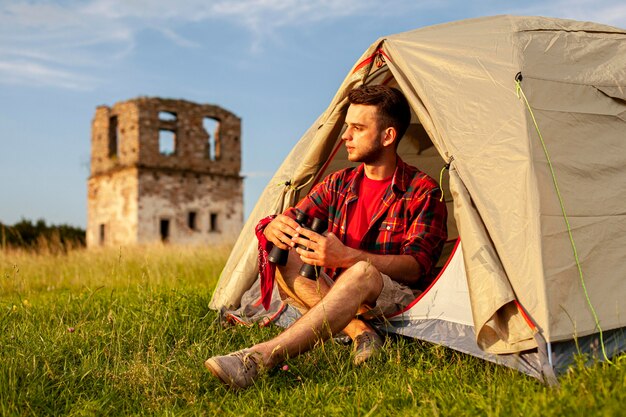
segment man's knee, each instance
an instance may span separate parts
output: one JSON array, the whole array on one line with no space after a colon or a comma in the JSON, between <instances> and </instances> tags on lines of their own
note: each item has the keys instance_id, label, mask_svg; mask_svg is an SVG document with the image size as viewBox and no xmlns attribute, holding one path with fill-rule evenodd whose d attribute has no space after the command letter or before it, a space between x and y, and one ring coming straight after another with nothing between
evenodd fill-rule
<instances>
[{"instance_id":1,"label":"man's knee","mask_svg":"<svg viewBox=\"0 0 626 417\"><path fill-rule=\"evenodd\" d=\"M351 267L346 270L350 271L357 276L368 279L372 278L373 279L380 278L380 273L375 266L370 263L372 262L364 261L359 261Z\"/></svg>"},{"instance_id":2,"label":"man's knee","mask_svg":"<svg viewBox=\"0 0 626 417\"><path fill-rule=\"evenodd\" d=\"M338 282L343 281L343 285L359 287L360 288L367 288L375 291L380 289L382 286L382 278L381 274L374 265L366 261L360 261L345 270Z\"/></svg>"}]
</instances>

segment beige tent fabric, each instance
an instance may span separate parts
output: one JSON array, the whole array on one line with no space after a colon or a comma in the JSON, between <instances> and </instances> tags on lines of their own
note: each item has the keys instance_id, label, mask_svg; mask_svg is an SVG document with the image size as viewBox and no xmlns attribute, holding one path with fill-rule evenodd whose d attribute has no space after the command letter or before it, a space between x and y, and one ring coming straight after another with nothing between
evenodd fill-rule
<instances>
[{"instance_id":1,"label":"beige tent fabric","mask_svg":"<svg viewBox=\"0 0 626 417\"><path fill-rule=\"evenodd\" d=\"M515 299L515 295L498 255L468 192L457 175L455 170L451 168L450 181L455 204L455 216L463 243L463 251L473 317L476 330L477 342L482 349L494 353L507 353L526 350L536 346L533 333L516 307L510 305Z\"/></svg>"},{"instance_id":2,"label":"beige tent fabric","mask_svg":"<svg viewBox=\"0 0 626 417\"><path fill-rule=\"evenodd\" d=\"M388 37L384 47L392 58L388 64L436 146L448 161L452 160L451 187L457 174L472 198L462 204L455 200L455 215L464 244L463 249L478 345L493 353L516 352L536 346L530 330L520 314L505 315L507 321L500 324L498 310L516 297L508 281L510 272L538 278L532 291L523 293L527 297L521 304L542 305L541 259L540 246L531 243L538 234L538 224L529 224L537 210L533 206L534 200L525 197L534 193L527 153L524 107L515 94L515 77L520 65L510 57L515 57L507 23L500 21L490 31L497 48L485 44L484 21L468 25L455 25L443 34L433 29L420 38L418 46L412 40L411 32ZM482 255L488 258L492 267L488 271L480 261ZM516 216L511 216L511 202L515 202ZM506 37L504 43L497 35ZM505 270L499 271L501 261ZM510 331L519 328L520 334ZM505 245L504 255L499 255Z\"/></svg>"},{"instance_id":3,"label":"beige tent fabric","mask_svg":"<svg viewBox=\"0 0 626 417\"><path fill-rule=\"evenodd\" d=\"M626 246L626 31L592 23L534 17L497 16L439 25L381 38L366 51L341 86L328 109L302 137L269 184L250 217L230 257L211 302L212 308L237 306L242 294L256 278L256 241L253 234L254 225L261 218L291 205L312 185L312 180L340 138L348 91L363 82L397 84L406 95L417 118L444 162L451 162L450 187L454 200L454 215L461 237L478 346L492 353L518 352L535 346L532 333L513 301L520 303L547 341L566 340L598 331L590 306L594 306L604 330L626 326L626 317L619 303L626 293L626 263L623 258ZM585 295L550 170L531 116L516 88L516 73L522 73L521 86L528 99L550 155L581 262L589 298ZM420 167L420 144L413 163ZM276 186L289 181L290 187ZM421 143L418 135L410 140Z\"/></svg>"},{"instance_id":4,"label":"beige tent fabric","mask_svg":"<svg viewBox=\"0 0 626 417\"><path fill-rule=\"evenodd\" d=\"M562 340L595 332L595 324L578 280L572 251L566 236L559 236L560 250L551 250L552 240L544 234L549 220L542 214L546 201L555 201L555 189L551 182L537 177L537 162L544 167L545 158L535 152L538 143L528 112L516 93L514 77L519 70L525 76L524 89L531 77L546 79L562 79L569 83L576 83L570 92L548 86L541 89L549 103L571 102L580 106L592 106L601 115L615 115L610 122L602 120L602 129L607 131L607 142L620 151L613 166L624 166L624 123L624 103L600 97L583 96L584 84L595 84L598 92L623 98L625 53L624 31L595 24L538 18L496 17L433 27L388 37L383 47L392 58L388 64L402 87L438 149L454 166L476 205L515 294L523 306L532 312L531 316L548 340ZM585 140L598 134L599 122L582 118L584 112L572 107L569 126L561 125L558 132L550 132L548 122L545 129L562 147L555 149L558 156L577 153L582 172L597 171L596 166L584 166L590 155L571 148L570 138L578 136ZM595 271L589 268L589 278L597 292L605 283L611 303L607 306L590 296L591 304L603 311L603 327L607 329L624 326L624 319L620 317L619 299L626 293L626 288L618 279L598 285L592 276ZM608 234L604 231L594 235L595 252L603 252L593 260L606 275L607 263L602 259L612 257L611 276L620 277L625 266L601 237ZM480 292L472 291L472 304L481 346L482 323L492 309L488 301L495 293L485 294L485 300L478 299ZM612 218L611 241L624 248L623 217ZM461 232L469 282L474 281L469 240L476 235ZM559 281L545 274L545 266L552 262L569 264L569 269ZM590 201L587 194L576 183L568 187L595 207L600 200ZM607 194L603 199L615 202L617 213L624 213L623 200ZM587 189L593 195L598 187L614 193L613 187L603 187L596 178ZM572 287L568 312L562 301L563 288ZM595 154L602 162L611 157L603 147ZM564 220L560 212L552 219L564 228ZM507 327L524 328L519 317ZM568 182L568 172L559 172L562 181ZM617 179L616 188L621 190L625 182ZM458 219L464 212L454 212ZM500 351L496 346L489 351Z\"/></svg>"},{"instance_id":5,"label":"beige tent fabric","mask_svg":"<svg viewBox=\"0 0 626 417\"><path fill-rule=\"evenodd\" d=\"M623 99L616 99L598 91L594 86L548 81L527 77L525 87L555 170L565 209L567 213L590 301L598 316L603 330L623 326L624 320L623 301L626 294L626 263L623 256L626 251L626 171L626 152L624 145L626 140L625 105ZM533 157L536 161L536 181L546 186L538 188L541 199L541 228L548 311L552 312L549 323L553 339L568 339L573 335L582 336L595 332L595 322L585 296L559 202L555 194L550 171L540 141L531 142ZM556 104L546 96L546 89L562 98ZM556 140L564 131L568 132L567 141ZM621 55L626 59L626 48Z\"/></svg>"}]
</instances>

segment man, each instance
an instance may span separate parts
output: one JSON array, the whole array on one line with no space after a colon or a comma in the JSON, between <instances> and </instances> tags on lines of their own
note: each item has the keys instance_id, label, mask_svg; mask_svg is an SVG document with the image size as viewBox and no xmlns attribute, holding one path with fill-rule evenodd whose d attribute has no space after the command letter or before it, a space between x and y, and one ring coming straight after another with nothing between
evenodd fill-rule
<instances>
[{"instance_id":1,"label":"man","mask_svg":"<svg viewBox=\"0 0 626 417\"><path fill-rule=\"evenodd\" d=\"M271 368L288 358L304 353L316 344L342 331L354 341L355 349L354 363L361 364L381 348L382 341L373 328L363 319L379 318L405 308L415 297L415 289L426 284L447 237L445 203L441 201L441 191L436 182L417 169L404 163L397 154L397 145L409 126L411 114L407 100L399 90L384 86L363 86L350 92L345 131L342 136L350 161L362 163L356 168L348 168L329 175L312 190L296 207L311 217L327 219L329 227L327 234L319 234L300 226L295 220L295 211L292 207L283 214L262 220L257 229L260 242L266 250L273 245L290 250L287 266L278 268L276 278L282 296L305 314L276 338L228 355L212 357L205 362L206 367L223 382L234 388L243 388L252 384L262 370ZM297 274L302 263L325 267L317 280L311 280Z\"/></svg>"}]
</instances>

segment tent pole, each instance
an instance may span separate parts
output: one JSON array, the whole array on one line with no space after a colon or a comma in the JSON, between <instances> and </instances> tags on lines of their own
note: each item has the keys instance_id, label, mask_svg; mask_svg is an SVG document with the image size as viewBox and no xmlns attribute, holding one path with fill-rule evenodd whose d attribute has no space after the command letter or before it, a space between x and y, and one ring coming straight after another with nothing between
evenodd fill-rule
<instances>
[{"instance_id":1,"label":"tent pole","mask_svg":"<svg viewBox=\"0 0 626 417\"><path fill-rule=\"evenodd\" d=\"M551 367L554 369L552 354L552 349L551 342L547 342L547 343L548 361Z\"/></svg>"},{"instance_id":2,"label":"tent pole","mask_svg":"<svg viewBox=\"0 0 626 417\"><path fill-rule=\"evenodd\" d=\"M552 359L552 350L551 343L548 343L539 331L535 331L534 334L535 341L537 342L537 351L539 364L543 380L548 386L559 386L555 373Z\"/></svg>"}]
</instances>

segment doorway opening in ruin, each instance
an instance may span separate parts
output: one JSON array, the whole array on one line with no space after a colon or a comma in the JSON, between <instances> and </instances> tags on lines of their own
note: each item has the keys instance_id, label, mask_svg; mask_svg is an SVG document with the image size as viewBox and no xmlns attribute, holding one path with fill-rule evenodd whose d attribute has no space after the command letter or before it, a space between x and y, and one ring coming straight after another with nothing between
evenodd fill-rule
<instances>
[{"instance_id":1,"label":"doorway opening in ruin","mask_svg":"<svg viewBox=\"0 0 626 417\"><path fill-rule=\"evenodd\" d=\"M195 211L192 211L188 212L188 219L187 217L188 223L187 221L189 230L197 230L197 214Z\"/></svg>"},{"instance_id":2,"label":"doorway opening in ruin","mask_svg":"<svg viewBox=\"0 0 626 417\"><path fill-rule=\"evenodd\" d=\"M104 245L105 244L105 240L106 234L105 235L106 230L105 228L105 224L100 224L99 229L99 243L100 245Z\"/></svg>"},{"instance_id":3,"label":"doorway opening in ruin","mask_svg":"<svg viewBox=\"0 0 626 417\"><path fill-rule=\"evenodd\" d=\"M216 213L210 213L209 232L217 232L218 230L218 214Z\"/></svg>"},{"instance_id":4,"label":"doorway opening in ruin","mask_svg":"<svg viewBox=\"0 0 626 417\"><path fill-rule=\"evenodd\" d=\"M168 242L170 234L170 223L169 219L161 219L160 222L160 233L161 241L164 242Z\"/></svg>"},{"instance_id":5,"label":"doorway opening in ruin","mask_svg":"<svg viewBox=\"0 0 626 417\"><path fill-rule=\"evenodd\" d=\"M206 147L206 157L213 161L220 159L220 144L221 146L220 137L220 124L219 120L213 118L205 117L203 120L203 126L208 136Z\"/></svg>"}]
</instances>

